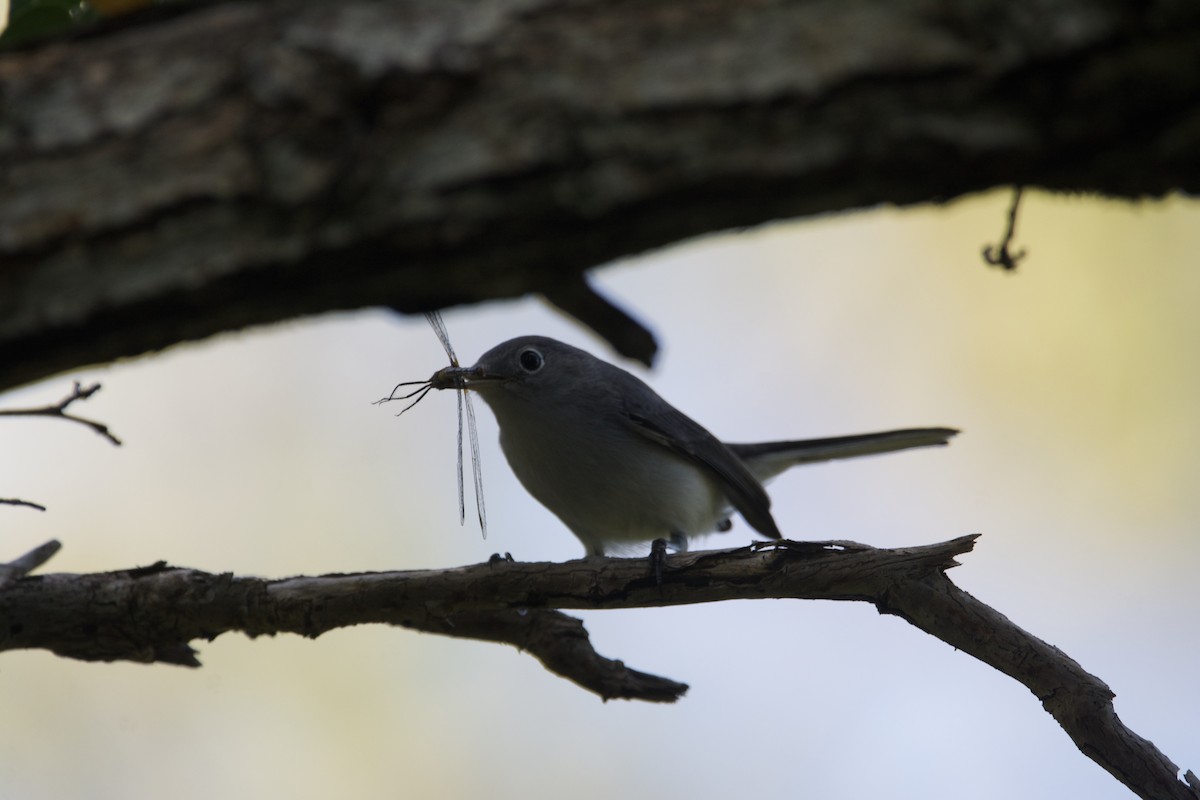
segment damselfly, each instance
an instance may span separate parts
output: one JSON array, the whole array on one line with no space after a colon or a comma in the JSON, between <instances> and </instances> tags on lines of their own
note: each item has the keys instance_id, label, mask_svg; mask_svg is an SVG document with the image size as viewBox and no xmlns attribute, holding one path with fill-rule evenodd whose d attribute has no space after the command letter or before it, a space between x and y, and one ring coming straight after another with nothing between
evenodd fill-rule
<instances>
[{"instance_id":1,"label":"damselfly","mask_svg":"<svg viewBox=\"0 0 1200 800\"><path fill-rule=\"evenodd\" d=\"M472 400L467 391L467 379L476 373L475 368L461 367L451 344L447 330L439 312L435 311L424 314L442 345L450 361L450 365L435 372L430 379L423 381L402 382L393 389L390 395L375 402L379 404L391 401L414 399L395 416L400 416L418 403L433 389L455 389L458 399L457 472L457 481L460 516L460 524L465 524L465 506L463 428L464 406L471 455L474 487L478 517L483 537L487 536L486 519L476 420ZM409 386L419 387L406 394L397 396L396 391Z\"/></svg>"}]
</instances>

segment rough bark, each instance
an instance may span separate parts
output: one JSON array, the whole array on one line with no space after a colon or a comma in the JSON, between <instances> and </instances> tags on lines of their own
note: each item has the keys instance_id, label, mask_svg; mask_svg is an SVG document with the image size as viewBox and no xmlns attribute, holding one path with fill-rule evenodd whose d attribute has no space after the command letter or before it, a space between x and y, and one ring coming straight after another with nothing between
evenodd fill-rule
<instances>
[{"instance_id":1,"label":"rough bark","mask_svg":"<svg viewBox=\"0 0 1200 800\"><path fill-rule=\"evenodd\" d=\"M898 549L877 549L851 542L776 542L731 550L688 553L669 557L659 578L644 559L591 558L562 564L496 562L449 570L333 575L275 580L218 575L158 564L145 568L87 575L14 576L0 593L0 650L40 647L71 658L199 665L189 642L237 630L253 636L290 632L314 637L334 628L365 623L384 623L453 636L509 643L531 653L549 669L604 697L673 702L688 688L685 684L635 671L595 653L580 622L551 609L601 609L650 607L765 597L867 601L1009 675L1028 687L1086 755L1143 798L1199 798L1200 785L1189 771L1186 784L1178 779L1179 769L1149 742L1124 726L1115 713L1112 690L1061 651L1025 631L953 584L944 573L973 548L975 535L933 545Z\"/></svg>"},{"instance_id":2,"label":"rough bark","mask_svg":"<svg viewBox=\"0 0 1200 800\"><path fill-rule=\"evenodd\" d=\"M1191 0L1047 0L1040 2L909 0L638 0L247 1L183 5L123 20L83 37L0 56L0 388L240 327L333 310L377 306L415 311L531 292L544 292L648 358L647 338L578 287L582 269L708 231L877 204L942 200L1008 183L1136 197L1200 188L1200 6Z\"/></svg>"}]
</instances>

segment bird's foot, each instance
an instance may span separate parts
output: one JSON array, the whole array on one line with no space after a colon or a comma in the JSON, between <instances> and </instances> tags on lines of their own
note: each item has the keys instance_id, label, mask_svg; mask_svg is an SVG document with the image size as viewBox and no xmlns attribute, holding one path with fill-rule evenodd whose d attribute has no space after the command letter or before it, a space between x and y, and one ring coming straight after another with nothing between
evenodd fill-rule
<instances>
[{"instance_id":1,"label":"bird's foot","mask_svg":"<svg viewBox=\"0 0 1200 800\"><path fill-rule=\"evenodd\" d=\"M663 574L665 567L665 561L668 550L668 540L663 538L653 540L649 557L651 570L656 584L661 588L663 581Z\"/></svg>"}]
</instances>

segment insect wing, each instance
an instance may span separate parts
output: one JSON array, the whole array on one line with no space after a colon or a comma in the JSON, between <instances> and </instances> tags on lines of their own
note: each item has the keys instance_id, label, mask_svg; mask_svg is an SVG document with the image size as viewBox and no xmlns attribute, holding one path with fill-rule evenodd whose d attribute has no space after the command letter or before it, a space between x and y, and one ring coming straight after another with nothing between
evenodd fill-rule
<instances>
[{"instance_id":1,"label":"insect wing","mask_svg":"<svg viewBox=\"0 0 1200 800\"><path fill-rule=\"evenodd\" d=\"M465 390L460 390L460 396L465 396L466 415L471 453L474 487L478 515L483 539L487 538L486 516L480 459L480 451L475 414L471 397L467 395ZM461 466L461 426L460 429L460 482L462 477Z\"/></svg>"},{"instance_id":2,"label":"insect wing","mask_svg":"<svg viewBox=\"0 0 1200 800\"><path fill-rule=\"evenodd\" d=\"M425 317L437 336L451 362L451 366L458 367L459 362L450 341L449 335L439 311L435 311L425 313Z\"/></svg>"},{"instance_id":3,"label":"insect wing","mask_svg":"<svg viewBox=\"0 0 1200 800\"><path fill-rule=\"evenodd\" d=\"M457 390L456 394L458 399L458 424L456 453L457 457L457 482L460 517L460 525L465 525L464 461L463 454L463 410L465 395L465 390Z\"/></svg>"},{"instance_id":4,"label":"insect wing","mask_svg":"<svg viewBox=\"0 0 1200 800\"><path fill-rule=\"evenodd\" d=\"M463 444L464 408L465 403L466 424L471 452L473 480L477 509L482 535L486 539L486 514L484 501L480 460L480 452L475 414L471 399L464 388L458 388L456 392L458 404L457 461L457 478L460 518L460 524L465 524L464 450ZM439 311L426 312L425 317L442 345L450 361L451 367L461 369L458 359L450 342L449 335ZM448 386L437 386L437 388L451 388Z\"/></svg>"}]
</instances>

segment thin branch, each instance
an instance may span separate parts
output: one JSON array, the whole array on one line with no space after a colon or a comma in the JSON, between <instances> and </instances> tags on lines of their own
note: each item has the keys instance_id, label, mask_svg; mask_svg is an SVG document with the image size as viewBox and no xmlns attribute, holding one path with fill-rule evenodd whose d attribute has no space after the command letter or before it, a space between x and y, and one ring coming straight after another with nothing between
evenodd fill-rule
<instances>
[{"instance_id":1,"label":"thin branch","mask_svg":"<svg viewBox=\"0 0 1200 800\"><path fill-rule=\"evenodd\" d=\"M38 503L17 498L0 498L0 504L28 507L36 509L36 510L45 511L46 507Z\"/></svg>"},{"instance_id":2,"label":"thin branch","mask_svg":"<svg viewBox=\"0 0 1200 800\"><path fill-rule=\"evenodd\" d=\"M542 295L547 301L592 330L612 345L615 350L625 356L639 361L650 367L659 347L652 332L634 317L598 292L587 280L583 274L570 276L558 283L543 290Z\"/></svg>"},{"instance_id":3,"label":"thin branch","mask_svg":"<svg viewBox=\"0 0 1200 800\"><path fill-rule=\"evenodd\" d=\"M61 548L61 544L56 540L50 540L11 562L0 564L0 587L23 577L33 570L45 563Z\"/></svg>"},{"instance_id":4,"label":"thin branch","mask_svg":"<svg viewBox=\"0 0 1200 800\"><path fill-rule=\"evenodd\" d=\"M1006 270L1011 271L1015 270L1018 264L1028 253L1023 249L1013 254L1010 250L1010 246L1015 235L1015 228L1018 211L1024 187L1018 185L1014 187L1013 194L1008 214L1006 230L998 247L992 246L985 246L982 252L983 258L988 264L1001 267Z\"/></svg>"},{"instance_id":5,"label":"thin branch","mask_svg":"<svg viewBox=\"0 0 1200 800\"><path fill-rule=\"evenodd\" d=\"M689 688L687 684L631 669L622 662L601 656L591 645L589 635L581 620L554 610L532 608L455 614L443 617L432 616L421 621L411 621L405 626L427 632L512 645L536 658L546 669L605 699L626 699L668 703L678 700Z\"/></svg>"},{"instance_id":6,"label":"thin branch","mask_svg":"<svg viewBox=\"0 0 1200 800\"><path fill-rule=\"evenodd\" d=\"M96 383L85 388L76 380L71 394L55 405L26 409L6 409L0 410L0 416L36 416L55 417L75 422L86 426L105 438L115 445L119 446L123 443L112 433L106 425L95 421L67 413L67 409L77 401L86 400L100 390L102 384Z\"/></svg>"},{"instance_id":7,"label":"thin branch","mask_svg":"<svg viewBox=\"0 0 1200 800\"><path fill-rule=\"evenodd\" d=\"M670 701L687 689L683 684L633 671L594 652L580 623L550 608L602 609L652 607L767 597L867 601L1009 675L1029 688L1087 756L1093 759L1141 797L1198 800L1200 793L1178 778L1179 769L1147 740L1127 729L1114 712L1112 690L1057 648L1035 637L953 584L944 573L977 541L974 535L922 547L879 549L851 542L777 542L731 550L685 553L667 557L660 584L644 559L591 558L559 564L497 561L458 569L302 577L276 580L218 575L158 563L147 568L88 575L46 575L14 582L0 592L0 649L40 648L83 660L126 660L197 665L189 642L238 630L252 637L288 632L314 637L335 628L364 623L384 623L447 635L508 643L530 652L553 671L604 697Z\"/></svg>"}]
</instances>

